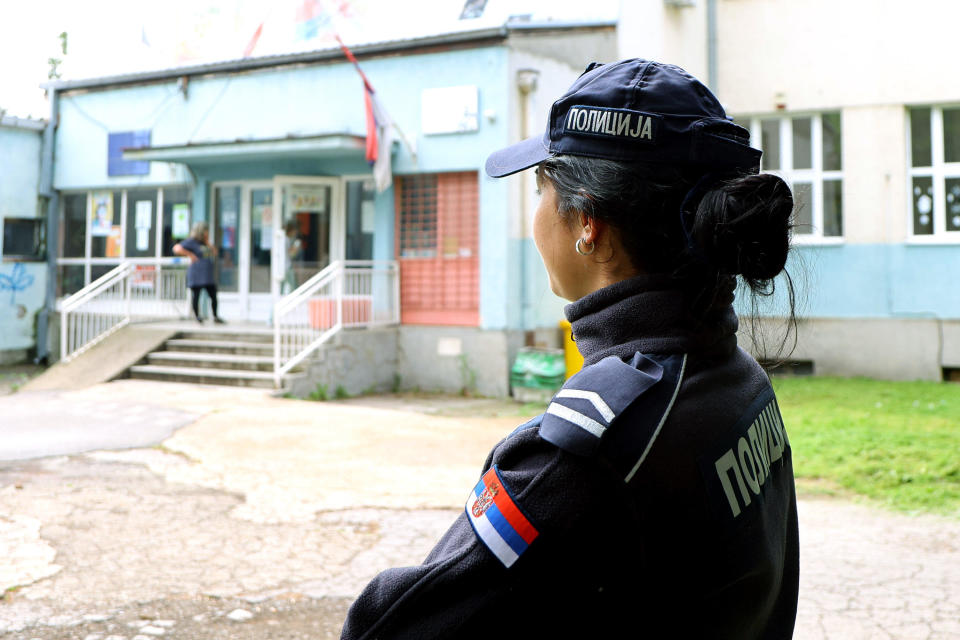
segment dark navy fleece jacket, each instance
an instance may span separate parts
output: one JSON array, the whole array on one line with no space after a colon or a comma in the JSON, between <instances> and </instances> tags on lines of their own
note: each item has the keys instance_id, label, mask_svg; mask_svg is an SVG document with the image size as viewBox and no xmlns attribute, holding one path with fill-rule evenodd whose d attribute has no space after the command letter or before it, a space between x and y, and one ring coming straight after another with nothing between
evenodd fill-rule
<instances>
[{"instance_id":1,"label":"dark navy fleece jacket","mask_svg":"<svg viewBox=\"0 0 960 640\"><path fill-rule=\"evenodd\" d=\"M587 367L565 384L544 415L520 427L496 446L483 466L484 475L473 491L465 486L466 508L420 566L387 570L374 579L351 607L341 638L643 638L791 638L796 614L799 564L796 502L789 443L769 381L754 359L736 346L732 291L699 326L687 316L688 302L667 278L642 276L599 290L566 308Z\"/></svg>"}]
</instances>

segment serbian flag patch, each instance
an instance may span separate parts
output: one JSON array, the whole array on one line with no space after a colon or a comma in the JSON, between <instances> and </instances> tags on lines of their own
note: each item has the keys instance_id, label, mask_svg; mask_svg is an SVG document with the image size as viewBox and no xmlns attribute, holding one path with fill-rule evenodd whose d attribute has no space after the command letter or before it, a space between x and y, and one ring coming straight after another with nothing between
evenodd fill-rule
<instances>
[{"instance_id":1,"label":"serbian flag patch","mask_svg":"<svg viewBox=\"0 0 960 640\"><path fill-rule=\"evenodd\" d=\"M466 513L477 535L508 569L520 557L538 535L538 531L519 509L500 478L498 470L494 465L480 480L466 502Z\"/></svg>"}]
</instances>

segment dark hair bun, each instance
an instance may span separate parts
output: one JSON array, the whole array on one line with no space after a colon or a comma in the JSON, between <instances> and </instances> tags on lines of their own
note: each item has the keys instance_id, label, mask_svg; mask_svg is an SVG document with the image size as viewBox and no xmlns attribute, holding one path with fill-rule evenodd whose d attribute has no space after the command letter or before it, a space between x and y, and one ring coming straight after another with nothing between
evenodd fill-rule
<instances>
[{"instance_id":1,"label":"dark hair bun","mask_svg":"<svg viewBox=\"0 0 960 640\"><path fill-rule=\"evenodd\" d=\"M694 243L720 272L735 275L741 275L751 288L758 288L784 270L789 250L793 199L790 189L782 179L772 174L760 174L744 176L720 182L705 194L698 205L692 231Z\"/></svg>"}]
</instances>

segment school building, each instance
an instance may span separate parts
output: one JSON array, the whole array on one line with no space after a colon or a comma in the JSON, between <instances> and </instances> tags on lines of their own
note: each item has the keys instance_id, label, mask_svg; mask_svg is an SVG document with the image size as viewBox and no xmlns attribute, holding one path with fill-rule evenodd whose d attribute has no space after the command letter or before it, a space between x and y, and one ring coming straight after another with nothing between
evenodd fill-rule
<instances>
[{"instance_id":1,"label":"school building","mask_svg":"<svg viewBox=\"0 0 960 640\"><path fill-rule=\"evenodd\" d=\"M338 48L51 84L50 123L3 120L0 131L0 216L18 226L18 248L29 234L45 234L46 264L4 253L0 298L4 324L0 352L30 348L56 359L61 350L63 299L110 276L135 304L182 301L182 264L171 251L195 221L208 221L217 258L221 313L232 325L291 326L274 348L287 364L318 343L352 345L352 358L327 359L361 368L363 358L376 363L377 385L507 395L510 363L522 345L558 345L563 302L552 294L530 234L536 198L530 174L492 181L482 173L488 153L543 130L550 105L591 62L637 56L675 62L709 83L732 115L764 150L764 170L780 173L793 187L798 203L792 271L798 288L801 320L794 362L816 373L938 380L960 368L960 294L954 275L960 263L960 88L947 80L953 9L933 0L880 8L870 1L792 3L787 0L641 0L623 3L610 19L560 23L511 19L499 25L358 45L353 49L382 104L407 138L392 145L393 186L379 192L365 157L366 129L361 80ZM775 333L784 307L778 296L761 311ZM10 181L7 167L28 165L35 173Z\"/></svg>"}]
</instances>

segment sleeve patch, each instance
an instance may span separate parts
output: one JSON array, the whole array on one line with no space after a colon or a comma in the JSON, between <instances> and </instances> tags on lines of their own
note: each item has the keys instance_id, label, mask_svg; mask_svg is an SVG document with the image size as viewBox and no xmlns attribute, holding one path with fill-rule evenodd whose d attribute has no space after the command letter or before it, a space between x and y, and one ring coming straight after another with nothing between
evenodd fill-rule
<instances>
[{"instance_id":1,"label":"sleeve patch","mask_svg":"<svg viewBox=\"0 0 960 640\"><path fill-rule=\"evenodd\" d=\"M537 530L516 504L500 477L498 469L494 466L486 472L470 494L465 507L466 513L477 535L496 557L508 568L523 554L539 534Z\"/></svg>"}]
</instances>

